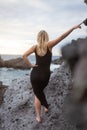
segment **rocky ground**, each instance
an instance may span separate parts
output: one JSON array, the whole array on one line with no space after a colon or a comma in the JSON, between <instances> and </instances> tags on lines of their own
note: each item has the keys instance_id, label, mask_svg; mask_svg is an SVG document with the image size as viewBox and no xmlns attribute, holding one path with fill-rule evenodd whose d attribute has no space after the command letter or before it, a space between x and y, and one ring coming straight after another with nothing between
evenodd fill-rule
<instances>
[{"instance_id":1,"label":"rocky ground","mask_svg":"<svg viewBox=\"0 0 87 130\"><path fill-rule=\"evenodd\" d=\"M34 105L33 100L34 102L34 97L31 85L29 80L29 76L24 77L23 79L17 80L12 81L12 83L7 89L4 95L4 101L2 105L0 107L0 130L76 130L75 126L70 123L64 115L64 102L66 97L70 92L72 88L71 83L71 74L68 68L63 63L60 68L54 70L54 71L51 75L50 81L45 91L47 98L49 105L50 103L49 112L46 114L45 114L42 106L42 121L39 125L36 121L35 118L35 112Z\"/></svg>"}]
</instances>

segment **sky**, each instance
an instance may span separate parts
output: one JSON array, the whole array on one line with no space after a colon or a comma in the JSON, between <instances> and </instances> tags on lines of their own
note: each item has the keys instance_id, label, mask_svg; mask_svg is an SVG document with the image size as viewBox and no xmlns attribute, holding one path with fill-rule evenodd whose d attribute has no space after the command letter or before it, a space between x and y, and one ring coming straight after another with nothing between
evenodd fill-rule
<instances>
[{"instance_id":1,"label":"sky","mask_svg":"<svg viewBox=\"0 0 87 130\"><path fill-rule=\"evenodd\" d=\"M33 45L37 43L36 38L37 40L37 33L41 30L43 29L47 31L49 35L50 40L52 40L58 37L69 29L75 25L80 23L81 22L86 18L87 18L87 6L84 2L84 0L0 0L0 54L15 54L17 55L22 54L27 50ZM53 54L55 55L59 55L60 53L60 48L64 45L69 42L71 42L72 39L83 38L87 37L87 27L83 25L82 24L82 29L78 29L72 32L67 38L62 41L57 45L53 48Z\"/></svg>"}]
</instances>

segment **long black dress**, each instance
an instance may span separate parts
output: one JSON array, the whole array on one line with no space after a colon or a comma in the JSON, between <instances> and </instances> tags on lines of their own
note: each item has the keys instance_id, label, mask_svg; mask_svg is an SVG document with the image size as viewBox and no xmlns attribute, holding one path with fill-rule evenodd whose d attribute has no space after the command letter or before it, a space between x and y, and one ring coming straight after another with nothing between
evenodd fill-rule
<instances>
[{"instance_id":1,"label":"long black dress","mask_svg":"<svg viewBox=\"0 0 87 130\"><path fill-rule=\"evenodd\" d=\"M38 64L38 67L34 67L31 72L30 78L34 93L36 97L40 100L41 104L42 105L46 107L47 109L48 107L48 103L47 103L45 95L43 91L44 89L47 85L49 81L50 75L50 66L51 62L52 54L49 49L47 46L47 53L43 56L39 56L36 51L35 49L36 63L37 66Z\"/></svg>"}]
</instances>

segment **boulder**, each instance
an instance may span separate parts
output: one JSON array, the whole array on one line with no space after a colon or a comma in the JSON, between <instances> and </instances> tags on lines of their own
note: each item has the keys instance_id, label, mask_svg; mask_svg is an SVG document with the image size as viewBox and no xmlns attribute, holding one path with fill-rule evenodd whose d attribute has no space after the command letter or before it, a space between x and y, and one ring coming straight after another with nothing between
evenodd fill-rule
<instances>
[{"instance_id":1,"label":"boulder","mask_svg":"<svg viewBox=\"0 0 87 130\"><path fill-rule=\"evenodd\" d=\"M0 55L0 67L4 67L18 69L30 69L30 67L22 60L24 59L20 57L18 58L7 60L3 60Z\"/></svg>"},{"instance_id":2,"label":"boulder","mask_svg":"<svg viewBox=\"0 0 87 130\"><path fill-rule=\"evenodd\" d=\"M23 60L23 58L15 58L17 59L13 59L4 61L4 67L10 68L21 69L29 69L31 68L27 65L26 64Z\"/></svg>"}]
</instances>

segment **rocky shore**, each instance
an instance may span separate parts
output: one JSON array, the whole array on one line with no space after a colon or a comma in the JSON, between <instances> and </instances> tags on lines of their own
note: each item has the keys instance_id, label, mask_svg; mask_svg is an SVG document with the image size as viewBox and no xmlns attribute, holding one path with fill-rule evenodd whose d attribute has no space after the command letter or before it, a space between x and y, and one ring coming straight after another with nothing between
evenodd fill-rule
<instances>
[{"instance_id":1,"label":"rocky shore","mask_svg":"<svg viewBox=\"0 0 87 130\"><path fill-rule=\"evenodd\" d=\"M9 86L4 95L4 101L2 105L0 107L0 130L75 130L75 126L71 124L66 120L68 119L64 117L63 107L65 98L70 92L72 88L71 81L71 74L69 68L63 63L60 68L54 70L52 74L48 85L45 91L47 98L49 105L50 103L49 112L46 114L45 114L42 106L42 123L38 124L35 119L35 115L34 102L33 104L34 97L31 85L29 80L29 76L26 76L22 79L18 81L18 80L13 81L11 85Z\"/></svg>"},{"instance_id":2,"label":"rocky shore","mask_svg":"<svg viewBox=\"0 0 87 130\"><path fill-rule=\"evenodd\" d=\"M78 39L78 43L77 45L77 41L72 41L72 44L67 46L69 51L71 47L71 51L67 53L67 49L65 47L64 53L64 57L65 55L67 60L68 59L71 67L76 65L71 61L75 60L76 63L79 60L76 60L75 56L78 52L80 60L80 62L78 62L78 66L76 71L75 69L75 79L72 79L72 74L69 68L65 62L61 62L61 66L53 71L51 74L50 80L48 85L45 90L46 95L48 102L50 106L49 109L49 113L45 114L42 106L42 121L39 125L36 121L35 119L34 96L32 89L29 79L29 75L27 75L23 78L19 80L17 79L12 81L12 82L9 87L3 91L3 89L1 89L0 94L2 100L4 98L3 103L1 99L0 111L0 130L86 130L87 127L83 125L85 124L86 126L87 122L84 123L87 117L87 97L87 77L86 79L87 72L86 65L87 67L87 62L82 62L87 59L87 48L86 44L87 38L83 40L82 39ZM70 96L72 92L73 80L75 81L77 86L76 87L74 91L74 96L77 100L76 104L72 101ZM78 45L79 45L84 42L83 46L79 47ZM74 121L68 117L68 113L71 118L72 116ZM4 87L2 83L1 84L1 88L3 88ZM81 55L85 55L86 59ZM72 60L69 60L69 57L70 56ZM70 101L67 103L68 99ZM74 59L71 57L74 56ZM81 97L81 100L78 98ZM78 124L80 125L78 127L77 123ZM84 63L83 65L80 63ZM85 68L84 72L83 68ZM83 60L82 60L82 56L83 58Z\"/></svg>"}]
</instances>

